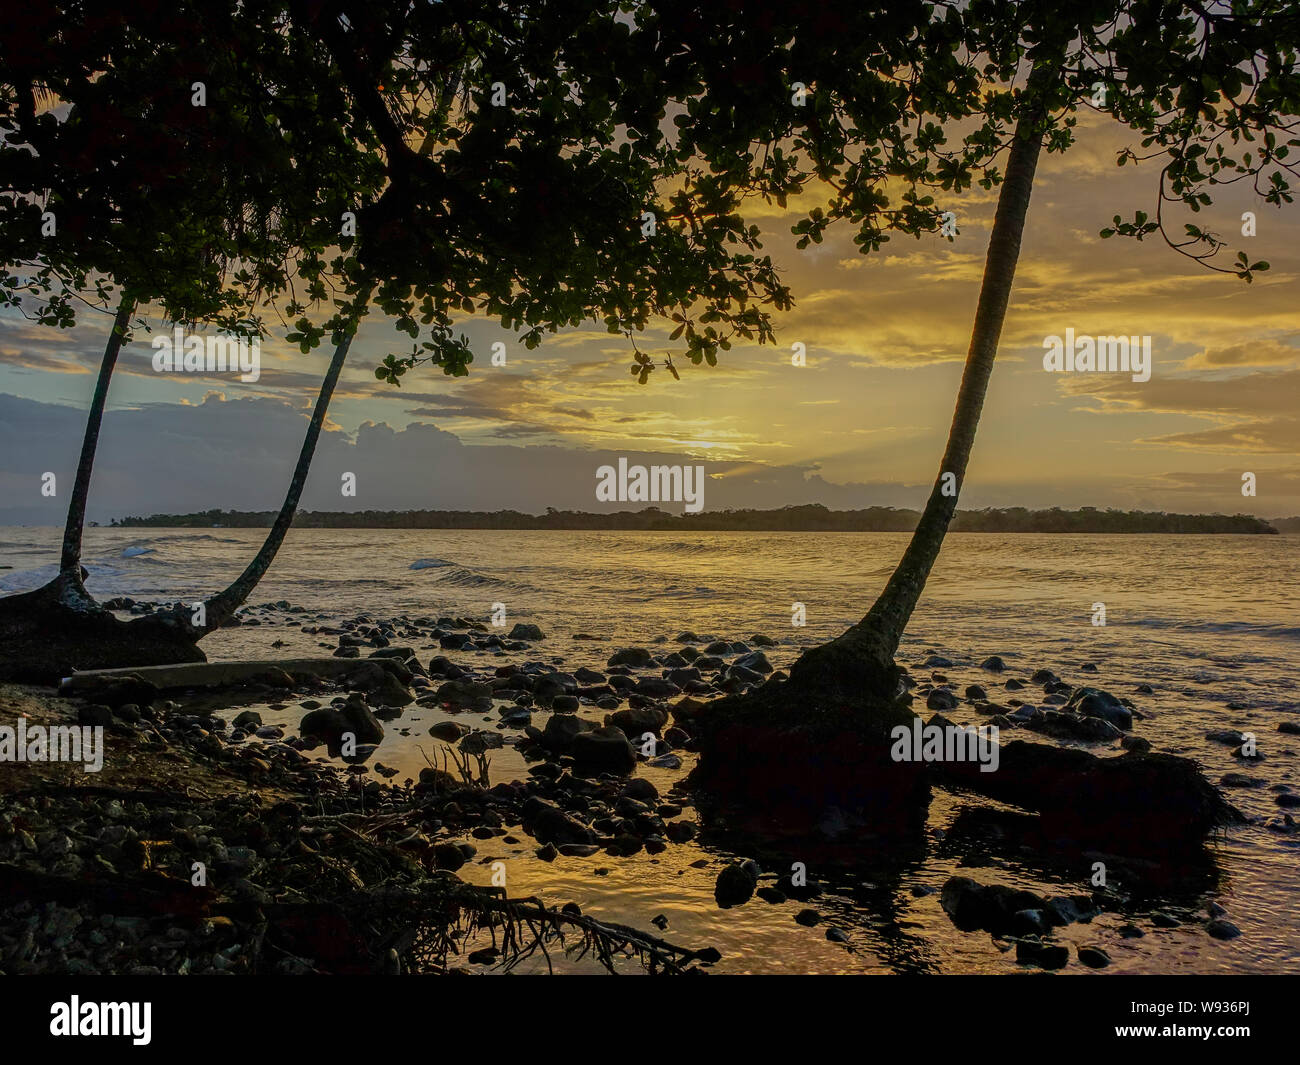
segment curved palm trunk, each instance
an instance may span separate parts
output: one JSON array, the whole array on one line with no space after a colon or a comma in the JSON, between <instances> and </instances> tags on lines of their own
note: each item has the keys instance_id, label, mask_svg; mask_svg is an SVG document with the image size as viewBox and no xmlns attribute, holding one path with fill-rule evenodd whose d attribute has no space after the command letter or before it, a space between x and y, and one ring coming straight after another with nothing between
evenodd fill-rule
<instances>
[{"instance_id":1,"label":"curved palm trunk","mask_svg":"<svg viewBox=\"0 0 1300 1065\"><path fill-rule=\"evenodd\" d=\"M66 519L61 551L59 574L55 582L59 587L59 597L69 605L82 609L94 606L93 601L85 591L80 578L80 563L85 513L95 457L110 382L135 304L134 296L124 293L119 304L101 363L91 404Z\"/></svg>"},{"instance_id":2,"label":"curved palm trunk","mask_svg":"<svg viewBox=\"0 0 1300 1065\"><path fill-rule=\"evenodd\" d=\"M904 630L920 598L957 506L957 493L944 494L945 475L952 474L958 488L963 482L996 354L1015 273L1042 139L1037 116L1031 115L1018 122L998 200L972 336L945 452L936 482L906 552L880 596L863 619L830 644L811 650L794 668L817 666L820 673L836 657L843 658L846 651L861 661L864 657L883 677L890 669Z\"/></svg>"},{"instance_id":3,"label":"curved palm trunk","mask_svg":"<svg viewBox=\"0 0 1300 1065\"><path fill-rule=\"evenodd\" d=\"M342 338L338 343L320 390L284 502L270 531L258 553L236 580L220 593L206 601L205 626L195 628L198 637L204 635L223 625L245 601L262 578L274 559L293 521L310 468L321 429L340 374L370 297L370 290L363 294Z\"/></svg>"}]
</instances>

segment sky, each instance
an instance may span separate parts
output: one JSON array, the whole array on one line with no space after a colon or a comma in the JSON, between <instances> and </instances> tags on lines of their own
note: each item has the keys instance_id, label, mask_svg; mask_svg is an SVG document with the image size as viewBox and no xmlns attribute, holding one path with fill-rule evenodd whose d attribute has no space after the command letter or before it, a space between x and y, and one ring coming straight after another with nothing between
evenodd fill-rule
<instances>
[{"instance_id":1,"label":"sky","mask_svg":"<svg viewBox=\"0 0 1300 1065\"><path fill-rule=\"evenodd\" d=\"M704 510L820 503L834 509L923 506L938 469L969 339L996 194L977 189L940 205L957 213L957 238L897 238L868 257L856 252L850 228L832 229L824 243L798 251L788 230L812 200L749 209L793 293L795 307L776 316L777 345L734 346L714 367L682 365L680 382L658 371L642 386L629 374L632 345L598 326L555 334L531 352L491 321L467 317L461 326L477 354L469 378L453 379L425 366L409 372L401 389L375 379L373 369L386 353L407 351L410 341L374 314L361 329L336 393L302 503L308 509L625 509L596 501L597 469L616 462L704 466ZM1116 151L1138 139L1101 116L1088 115L1069 153L1043 157L1035 184L1017 277L960 506L1105 507L1286 516L1300 511L1300 207L1271 208L1248 187L1234 186L1193 219L1257 259L1272 263L1252 284L1203 268L1154 239L1099 238L1113 216L1154 209L1157 165L1115 167ZM280 504L330 352L303 355L281 337L263 342L261 379L247 384L232 374L158 374L145 332L122 350L111 389L88 510L90 520L219 508L269 511ZM0 524L61 525L110 318L88 311L72 331L38 326L12 310L0 312ZM1122 374L1048 373L1042 366L1045 336L1077 334L1151 336L1153 364L1148 382ZM670 322L637 339L651 355L670 351ZM1243 211L1257 214L1257 235L1241 236ZM506 366L489 365L494 341L506 343ZM807 366L791 365L795 343L806 346ZM1244 473L1255 474L1256 496L1242 496ZM343 474L355 474L356 496L342 495ZM55 473L56 495L41 494L46 472Z\"/></svg>"}]
</instances>

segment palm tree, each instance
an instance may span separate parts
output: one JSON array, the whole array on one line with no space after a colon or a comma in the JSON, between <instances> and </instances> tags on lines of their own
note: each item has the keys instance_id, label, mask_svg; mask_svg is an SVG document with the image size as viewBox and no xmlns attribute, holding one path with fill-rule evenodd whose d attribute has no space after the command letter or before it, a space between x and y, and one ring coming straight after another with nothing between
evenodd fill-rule
<instances>
[{"instance_id":1,"label":"palm tree","mask_svg":"<svg viewBox=\"0 0 1300 1065\"><path fill-rule=\"evenodd\" d=\"M347 316L320 390L284 500L271 529L260 549L237 579L221 592L206 601L204 624L195 635L200 637L224 624L247 599L273 561L293 521L310 468L319 436L338 380L362 318L365 314L373 288L368 286L358 297L351 312Z\"/></svg>"},{"instance_id":2,"label":"palm tree","mask_svg":"<svg viewBox=\"0 0 1300 1065\"><path fill-rule=\"evenodd\" d=\"M1044 97L1051 69L1039 66L1030 80L1026 95L1039 101L1016 123L993 223L970 343L946 447L932 491L906 550L886 586L865 616L833 642L811 649L791 668L791 682L824 683L828 673L853 678L853 682L877 693L893 693L898 680L894 656L938 555L957 506L958 492L947 487L961 485L970 458L1012 290L1043 134Z\"/></svg>"},{"instance_id":3,"label":"palm tree","mask_svg":"<svg viewBox=\"0 0 1300 1065\"><path fill-rule=\"evenodd\" d=\"M124 292L120 300L101 362L89 412L67 514L55 593L63 604L74 609L95 609L96 605L84 588L81 578L81 549L86 507L94 461L111 377L135 307L135 298Z\"/></svg>"}]
</instances>

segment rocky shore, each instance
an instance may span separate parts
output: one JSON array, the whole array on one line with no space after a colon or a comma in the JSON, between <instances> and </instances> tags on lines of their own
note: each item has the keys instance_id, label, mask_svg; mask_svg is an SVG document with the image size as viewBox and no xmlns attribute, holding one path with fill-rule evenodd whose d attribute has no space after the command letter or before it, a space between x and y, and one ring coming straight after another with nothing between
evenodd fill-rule
<instances>
[{"instance_id":1,"label":"rocky shore","mask_svg":"<svg viewBox=\"0 0 1300 1065\"><path fill-rule=\"evenodd\" d=\"M356 669L265 669L233 686L201 689L151 683L146 671L79 688L74 698L31 687L0 687L0 722L99 724L108 732L108 753L101 774L62 764L0 765L0 971L19 972L246 973L481 971L517 961L564 939L610 969L635 961L654 971L701 971L719 958L709 944L678 945L641 930L589 919L574 903L510 899L505 892L464 882L457 871L498 860L497 845L527 845L541 863L569 857L608 861L689 844L702 829L685 776L699 722L718 696L748 691L776 675L790 648L760 633L738 641L688 631L644 646L599 648L599 637L573 633L568 643L604 665L565 668L565 651L536 625L516 625L508 633L459 618L362 616L330 622L282 602L248 611L242 623L293 627ZM1139 703L1089 682L1073 686L1048 669L1014 670L997 655L967 665L984 679L963 685L948 678L957 662L929 653L903 678L912 708L1110 754L1151 749ZM958 876L929 886L957 928L982 930L1025 965L1054 969L1066 963L1052 930L1130 906L1138 867L1118 861L1128 884L1045 898ZM756 855L723 863L713 892L716 906L798 904L793 920L836 944L850 937L808 905L825 887L819 877L795 878ZM408 736L412 707L437 711L425 767L404 777L375 754L392 730ZM1176 924L1201 923L1209 937L1226 940L1239 933L1220 907L1184 903L1161 910ZM1294 833L1291 788L1275 785L1274 833ZM523 762L519 779L492 781L492 754L510 747ZM1259 787L1248 771L1258 752L1241 754L1242 772L1224 776L1223 787ZM1085 967L1109 964L1098 946L1075 957ZM666 790L640 774L649 768L672 775ZM116 609L142 614L157 607L118 600ZM1243 745L1241 733L1206 740ZM297 723L265 723L273 711Z\"/></svg>"}]
</instances>

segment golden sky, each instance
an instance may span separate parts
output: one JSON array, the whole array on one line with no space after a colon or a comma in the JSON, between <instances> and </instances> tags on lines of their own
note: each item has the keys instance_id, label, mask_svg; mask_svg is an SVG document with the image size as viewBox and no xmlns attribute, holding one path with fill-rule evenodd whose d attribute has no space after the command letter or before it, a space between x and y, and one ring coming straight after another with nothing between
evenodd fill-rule
<instances>
[{"instance_id":1,"label":"golden sky","mask_svg":"<svg viewBox=\"0 0 1300 1065\"><path fill-rule=\"evenodd\" d=\"M736 346L714 368L683 366L680 382L659 371L642 387L628 374L631 345L597 327L560 334L530 353L489 321L466 321L477 356L469 378L454 380L424 368L409 373L401 390L374 380L373 367L386 352L407 346L387 323L371 318L360 334L331 411L332 437L341 447L395 437L405 458L418 461L426 441L457 442L458 456L516 456L562 506L589 498L597 453L658 454L706 465L713 507L822 502L834 508L922 504L937 470L969 338L995 196L978 189L940 205L958 213L956 240L898 238L867 258L856 253L849 228L833 229L824 243L798 252L788 231L800 212L759 205L750 212L793 292L795 308L776 318L777 346ZM1087 116L1070 151L1040 163L1011 306L962 501L963 506L1110 506L1279 516L1300 513L1300 208L1273 209L1246 187L1227 188L1197 220L1238 248L1273 265L1252 284L1204 269L1151 237L1143 242L1097 236L1113 215L1154 208L1157 166L1115 167L1116 150L1137 139L1098 116ZM142 420L179 403L210 413L194 430L222 447L218 414L249 404L293 428L312 404L328 353L304 356L278 340L263 344L263 377L255 384L153 375L147 336L124 350L110 398L113 411ZM98 322L61 334L7 317L0 324L0 394L86 409L104 332ZM1069 329L1088 335L1151 335L1152 379L1141 384L1119 374L1049 374L1042 369L1043 338ZM439 507L437 477L422 478L407 471L411 507ZM523 491L504 464L498 492L474 496L486 507L511 507ZM667 325L637 341L652 355L669 351ZM507 341L507 367L488 365L495 340ZM1240 236L1242 211L1257 212L1257 236ZM255 505L230 485L216 505ZM1257 474L1258 497L1242 498L1241 476ZM791 345L806 344L807 366L791 366ZM294 455L268 461L276 481ZM386 506L407 498L389 485Z\"/></svg>"}]
</instances>

